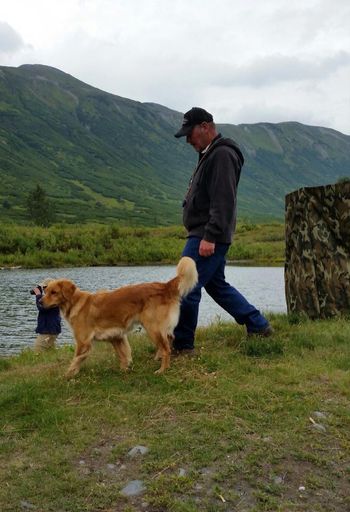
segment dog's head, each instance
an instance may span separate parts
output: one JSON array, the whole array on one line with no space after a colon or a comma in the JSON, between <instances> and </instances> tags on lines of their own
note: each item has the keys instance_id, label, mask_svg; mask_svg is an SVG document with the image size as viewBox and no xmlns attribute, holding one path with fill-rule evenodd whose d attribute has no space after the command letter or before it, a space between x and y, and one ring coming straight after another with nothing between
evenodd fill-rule
<instances>
[{"instance_id":1,"label":"dog's head","mask_svg":"<svg viewBox=\"0 0 350 512\"><path fill-rule=\"evenodd\" d=\"M73 282L67 279L61 279L57 280L54 280L49 283L45 290L45 294L40 301L45 308L49 308L57 306L59 307L71 302L75 291L76 291L77 287Z\"/></svg>"}]
</instances>

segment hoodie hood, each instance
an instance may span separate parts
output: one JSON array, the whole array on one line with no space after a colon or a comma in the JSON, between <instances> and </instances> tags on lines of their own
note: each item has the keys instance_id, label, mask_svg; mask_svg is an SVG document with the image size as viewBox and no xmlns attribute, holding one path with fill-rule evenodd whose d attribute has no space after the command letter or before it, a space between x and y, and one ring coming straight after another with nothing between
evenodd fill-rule
<instances>
[{"instance_id":1,"label":"hoodie hood","mask_svg":"<svg viewBox=\"0 0 350 512\"><path fill-rule=\"evenodd\" d=\"M222 136L223 135L219 134L218 135L213 141L209 149L210 150L222 145L227 146L233 149L236 153L240 161L241 167L243 166L244 162L244 158L242 153L237 143L233 140L229 138L222 137Z\"/></svg>"}]
</instances>

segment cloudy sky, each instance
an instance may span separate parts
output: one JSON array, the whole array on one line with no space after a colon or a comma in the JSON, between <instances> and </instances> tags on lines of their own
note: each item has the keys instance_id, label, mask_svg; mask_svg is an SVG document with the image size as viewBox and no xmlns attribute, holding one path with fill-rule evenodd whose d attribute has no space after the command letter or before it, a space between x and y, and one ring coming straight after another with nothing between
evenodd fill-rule
<instances>
[{"instance_id":1,"label":"cloudy sky","mask_svg":"<svg viewBox=\"0 0 350 512\"><path fill-rule=\"evenodd\" d=\"M135 100L159 103L182 112L194 106L203 106L213 113L216 122L237 124L241 123L294 121L333 128L350 135L350 0L342 0L61 0L0 0L0 65L15 66L26 63L39 63L56 67L100 89Z\"/></svg>"}]
</instances>

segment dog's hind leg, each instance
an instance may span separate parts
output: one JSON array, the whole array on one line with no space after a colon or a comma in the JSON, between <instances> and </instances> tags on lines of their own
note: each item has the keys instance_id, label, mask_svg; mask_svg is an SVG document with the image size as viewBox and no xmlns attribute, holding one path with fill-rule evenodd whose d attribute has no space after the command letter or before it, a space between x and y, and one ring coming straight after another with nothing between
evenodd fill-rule
<instances>
[{"instance_id":1,"label":"dog's hind leg","mask_svg":"<svg viewBox=\"0 0 350 512\"><path fill-rule=\"evenodd\" d=\"M167 336L162 334L159 330L152 329L148 327L144 323L144 326L148 334L155 344L157 350L156 354L155 359L161 359L161 367L154 373L158 374L162 373L170 367L170 348L169 341Z\"/></svg>"},{"instance_id":2,"label":"dog's hind leg","mask_svg":"<svg viewBox=\"0 0 350 512\"><path fill-rule=\"evenodd\" d=\"M160 360L162 357L162 350L159 348L158 347L155 355L154 358L155 362L156 361Z\"/></svg>"},{"instance_id":3,"label":"dog's hind leg","mask_svg":"<svg viewBox=\"0 0 350 512\"><path fill-rule=\"evenodd\" d=\"M75 376L79 372L81 364L87 357L91 349L91 341L85 342L83 343L76 340L76 348L74 357L66 374L66 378L71 378Z\"/></svg>"},{"instance_id":4,"label":"dog's hind leg","mask_svg":"<svg viewBox=\"0 0 350 512\"><path fill-rule=\"evenodd\" d=\"M157 349L154 359L156 361L161 359L162 357L162 348L158 346ZM175 337L174 336L173 334L168 334L167 337L170 348L171 348Z\"/></svg>"},{"instance_id":5,"label":"dog's hind leg","mask_svg":"<svg viewBox=\"0 0 350 512\"><path fill-rule=\"evenodd\" d=\"M120 360L120 368L124 370L128 369L132 362L132 357L131 348L129 344L127 336L123 335L124 336L112 338L110 341Z\"/></svg>"},{"instance_id":6,"label":"dog's hind leg","mask_svg":"<svg viewBox=\"0 0 350 512\"><path fill-rule=\"evenodd\" d=\"M162 348L158 346L154 359L156 361L161 359L162 357ZM170 347L172 347L173 342L175 337L174 336L173 334L168 334L167 336L168 342Z\"/></svg>"}]
</instances>

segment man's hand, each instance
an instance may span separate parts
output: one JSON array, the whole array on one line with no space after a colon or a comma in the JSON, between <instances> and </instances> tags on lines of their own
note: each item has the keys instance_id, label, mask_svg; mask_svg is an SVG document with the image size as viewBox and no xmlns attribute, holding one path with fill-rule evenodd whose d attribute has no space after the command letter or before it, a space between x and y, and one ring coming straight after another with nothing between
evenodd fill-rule
<instances>
[{"instance_id":1,"label":"man's hand","mask_svg":"<svg viewBox=\"0 0 350 512\"><path fill-rule=\"evenodd\" d=\"M199 255L204 257L208 257L214 254L215 248L215 243L209 242L203 239L202 239L200 243L199 250Z\"/></svg>"},{"instance_id":2,"label":"man's hand","mask_svg":"<svg viewBox=\"0 0 350 512\"><path fill-rule=\"evenodd\" d=\"M35 295L41 295L42 293L40 289L36 287L33 291L34 291Z\"/></svg>"}]
</instances>

